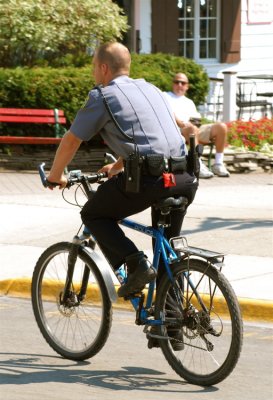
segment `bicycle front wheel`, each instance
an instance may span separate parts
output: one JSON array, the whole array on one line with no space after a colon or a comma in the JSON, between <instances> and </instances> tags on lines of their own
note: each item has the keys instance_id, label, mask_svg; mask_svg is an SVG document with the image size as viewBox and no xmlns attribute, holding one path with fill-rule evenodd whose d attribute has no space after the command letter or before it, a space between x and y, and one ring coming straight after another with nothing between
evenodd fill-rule
<instances>
[{"instance_id":1,"label":"bicycle front wheel","mask_svg":"<svg viewBox=\"0 0 273 400\"><path fill-rule=\"evenodd\" d=\"M242 343L242 320L237 298L230 284L221 272L211 265L201 260L189 259L189 266L185 261L177 264L173 269L174 279L173 284L166 275L159 286L156 300L155 309L156 318L165 317L165 324L161 328L161 335L166 337L159 341L164 355L171 367L182 377L190 383L201 385L213 385L220 382L228 376L236 365L240 354Z\"/></svg>"},{"instance_id":2,"label":"bicycle front wheel","mask_svg":"<svg viewBox=\"0 0 273 400\"><path fill-rule=\"evenodd\" d=\"M68 359L75 360L84 360L93 356L101 350L107 339L110 331L112 320L112 305L105 285L97 266L89 256L80 248L75 265L69 300L64 305L62 301L63 291L67 276L68 262L68 255L71 243L62 242L49 247L40 257L34 270L32 281L32 304L35 317L41 332L48 344L59 354Z\"/></svg>"}]
</instances>

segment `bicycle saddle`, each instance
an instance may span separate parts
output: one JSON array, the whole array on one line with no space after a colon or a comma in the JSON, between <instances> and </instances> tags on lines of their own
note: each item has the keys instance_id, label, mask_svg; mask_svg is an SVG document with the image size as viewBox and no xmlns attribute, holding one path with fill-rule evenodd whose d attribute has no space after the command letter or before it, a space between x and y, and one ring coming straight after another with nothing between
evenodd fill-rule
<instances>
[{"instance_id":1,"label":"bicycle saddle","mask_svg":"<svg viewBox=\"0 0 273 400\"><path fill-rule=\"evenodd\" d=\"M186 197L182 196L178 197L169 197L161 199L160 199L154 203L154 207L161 210L164 209L169 208L173 208L173 207L177 208L181 206L181 207L185 207L188 203L188 199Z\"/></svg>"}]
</instances>

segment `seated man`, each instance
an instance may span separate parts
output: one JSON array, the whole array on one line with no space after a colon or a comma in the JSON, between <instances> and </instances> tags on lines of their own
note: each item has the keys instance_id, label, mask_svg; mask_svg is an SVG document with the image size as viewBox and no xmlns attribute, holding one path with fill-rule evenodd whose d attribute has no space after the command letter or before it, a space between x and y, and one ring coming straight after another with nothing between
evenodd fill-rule
<instances>
[{"instance_id":1,"label":"seated man","mask_svg":"<svg viewBox=\"0 0 273 400\"><path fill-rule=\"evenodd\" d=\"M177 73L173 80L173 92L166 92L167 97L174 112L177 123L181 130L181 131L187 142L190 134L195 134L196 142L202 144L207 144L212 141L215 145L216 149L215 162L212 168L212 173L200 159L200 178L210 178L214 175L217 175L221 177L229 177L230 175L223 162L224 154L224 148L226 143L227 131L227 126L223 123L204 124L199 129L190 122L190 118L199 117L200 119L200 116L193 101L186 97L187 90L189 89L189 82L187 76L182 73Z\"/></svg>"}]
</instances>

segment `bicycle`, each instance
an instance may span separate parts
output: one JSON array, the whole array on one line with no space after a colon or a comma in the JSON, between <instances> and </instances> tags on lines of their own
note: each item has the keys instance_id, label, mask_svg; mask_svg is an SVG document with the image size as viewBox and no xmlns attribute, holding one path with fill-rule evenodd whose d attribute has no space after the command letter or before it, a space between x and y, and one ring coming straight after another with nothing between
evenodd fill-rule
<instances>
[{"instance_id":1,"label":"bicycle","mask_svg":"<svg viewBox=\"0 0 273 400\"><path fill-rule=\"evenodd\" d=\"M126 218L119 223L123 226L154 238L154 252L152 265L157 271L161 255L165 268L165 273L156 289L156 281L149 283L146 296L143 292L129 298L136 312L135 324L144 326L144 332L148 340L148 347L155 345L160 347L166 359L175 372L190 383L206 386L219 383L231 373L237 363L242 345L242 320L237 298L230 284L221 272L224 261L224 254L189 246L185 237L181 236L172 238L169 242L164 235L164 229L168 224L168 216L172 208L186 206L188 200L183 197L161 199L155 206L161 210L161 218L156 229ZM118 299L109 266L106 261L95 249L96 244L87 227L83 227L71 242L56 243L45 250L38 260L33 273L32 284L32 302L35 318L42 334L49 345L60 355L70 360L84 360L95 356L106 343L111 328L112 318L112 303ZM79 205L77 201L78 188L82 189L86 196L90 197L95 192L92 183L102 182L106 175L102 173L85 175L78 171L71 171L67 187L78 185L75 194L75 202ZM121 266L116 275L121 284L126 281L126 266ZM43 164L38 167L43 184L47 185Z\"/></svg>"}]
</instances>

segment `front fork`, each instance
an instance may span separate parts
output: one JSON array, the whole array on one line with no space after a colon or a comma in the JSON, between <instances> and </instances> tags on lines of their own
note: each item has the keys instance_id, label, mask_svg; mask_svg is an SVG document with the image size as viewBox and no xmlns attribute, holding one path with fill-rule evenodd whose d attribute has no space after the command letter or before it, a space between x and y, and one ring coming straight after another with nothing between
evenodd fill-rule
<instances>
[{"instance_id":1,"label":"front fork","mask_svg":"<svg viewBox=\"0 0 273 400\"><path fill-rule=\"evenodd\" d=\"M80 237L76 235L73 239L68 255L68 264L66 280L64 287L63 293L60 297L60 304L67 306L76 305L83 300L86 294L89 278L90 272L89 268L85 265L80 289L79 294L73 293L73 278L75 266L77 259L80 247L84 241L85 241L89 238L85 235L81 235Z\"/></svg>"}]
</instances>

